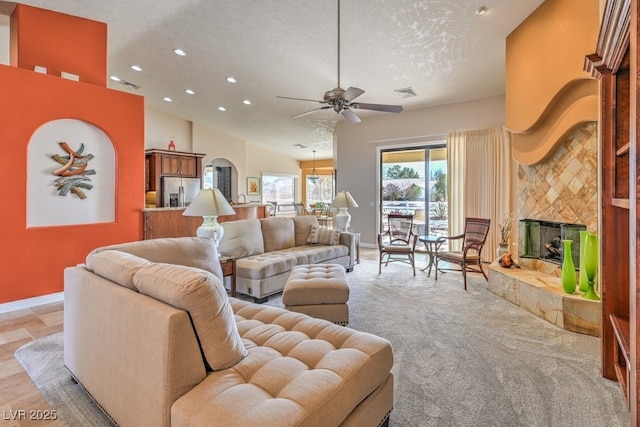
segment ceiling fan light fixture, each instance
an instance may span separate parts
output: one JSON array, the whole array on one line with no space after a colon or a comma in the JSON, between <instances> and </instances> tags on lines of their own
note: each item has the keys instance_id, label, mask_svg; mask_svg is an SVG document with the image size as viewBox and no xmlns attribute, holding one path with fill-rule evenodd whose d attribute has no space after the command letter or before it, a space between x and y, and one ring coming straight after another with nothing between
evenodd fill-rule
<instances>
[{"instance_id":1,"label":"ceiling fan light fixture","mask_svg":"<svg viewBox=\"0 0 640 427\"><path fill-rule=\"evenodd\" d=\"M315 102L326 105L295 115L290 118L296 118L301 117L313 112L328 109L333 109L335 113L340 114L351 123L355 124L362 121L351 108L377 111L398 113L403 110L402 106L365 103L354 103L355 99L362 95L365 91L359 88L354 87L350 87L345 90L341 87L340 80L340 61L341 57L340 28L340 0L337 0L337 83L336 87L324 93L323 100L318 100L278 96L278 98Z\"/></svg>"}]
</instances>

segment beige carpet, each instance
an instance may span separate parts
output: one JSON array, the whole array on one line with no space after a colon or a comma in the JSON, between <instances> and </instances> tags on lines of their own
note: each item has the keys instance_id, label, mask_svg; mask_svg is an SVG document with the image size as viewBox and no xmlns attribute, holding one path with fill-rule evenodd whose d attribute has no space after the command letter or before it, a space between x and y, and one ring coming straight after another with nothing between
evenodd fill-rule
<instances>
[{"instance_id":1,"label":"beige carpet","mask_svg":"<svg viewBox=\"0 0 640 427\"><path fill-rule=\"evenodd\" d=\"M383 268L382 276L377 274L377 261L364 260L348 276L351 288L350 305L350 327L385 337L391 341L394 349L395 405L390 422L392 427L419 426L576 426L604 427L627 426L629 421L622 394L618 384L602 378L600 372L600 339L559 329L488 292L483 277L471 275L468 292L463 291L459 273L442 274L437 282L420 271L414 278L408 265L396 263ZM106 425L106 420L72 382L62 366L62 340L53 336L29 344L16 352L16 356L48 400L60 413L66 425ZM267 304L281 307L281 297L271 297ZM66 390L75 387L72 394Z\"/></svg>"}]
</instances>

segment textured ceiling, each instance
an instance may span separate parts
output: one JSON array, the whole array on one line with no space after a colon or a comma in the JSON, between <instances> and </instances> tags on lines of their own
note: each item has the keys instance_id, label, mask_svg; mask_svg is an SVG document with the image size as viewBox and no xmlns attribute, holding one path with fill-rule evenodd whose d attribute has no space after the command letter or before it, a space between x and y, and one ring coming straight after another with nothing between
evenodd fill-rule
<instances>
[{"instance_id":1,"label":"textured ceiling","mask_svg":"<svg viewBox=\"0 0 640 427\"><path fill-rule=\"evenodd\" d=\"M311 102L277 99L277 95L321 100L324 92L337 86L337 0L230 0L226 1L122 0L97 1L59 0L30 0L23 3L108 23L108 72L141 87L135 90L114 82L108 83L112 88L143 95L148 105L168 113L201 123L237 138L285 152L299 159L310 159L315 149L318 158L331 157L335 122L344 119L330 109L294 119L289 117L320 106ZM362 102L402 105L407 110L504 94L505 37L543 1L536 0L341 0L341 88L358 87L367 92L357 99ZM412 87L417 97L403 98L393 90ZM485 16L477 16L474 11L485 4L489 10ZM187 52L187 57L178 57L172 50L179 47ZM359 112L360 118L387 113ZM128 67L133 64L141 65L143 72L135 72ZM239 83L230 84L224 79L232 74ZM172 104L161 100L165 95L174 98ZM195 95L184 94L185 88L193 88ZM253 102L249 107L241 103L246 97ZM226 113L216 110L221 104L227 108ZM309 148L297 149L293 144L301 144Z\"/></svg>"}]
</instances>

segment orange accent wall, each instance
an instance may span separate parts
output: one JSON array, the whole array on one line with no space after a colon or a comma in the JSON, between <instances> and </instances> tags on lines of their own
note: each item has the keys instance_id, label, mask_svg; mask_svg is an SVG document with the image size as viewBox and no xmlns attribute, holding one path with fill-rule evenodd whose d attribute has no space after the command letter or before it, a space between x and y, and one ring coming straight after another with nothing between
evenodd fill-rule
<instances>
[{"instance_id":1,"label":"orange accent wall","mask_svg":"<svg viewBox=\"0 0 640 427\"><path fill-rule=\"evenodd\" d=\"M13 67L0 66L0 91L2 98L0 105L0 164L2 172L0 248L0 303L33 297L63 291L63 268L84 262L86 254L96 247L113 243L142 239L142 213L144 197L144 99L139 96ZM49 227L26 228L27 145L34 131L43 124L61 118L84 120L103 130L113 142L116 155L116 220L112 223ZM52 141L52 153L56 148L56 141Z\"/></svg>"},{"instance_id":2,"label":"orange accent wall","mask_svg":"<svg viewBox=\"0 0 640 427\"><path fill-rule=\"evenodd\" d=\"M107 61L107 26L103 23L34 7L18 4L11 15L10 29L11 35L11 47L10 60L12 66L32 70L36 65L46 67L48 74L59 76L62 71L78 75L81 81L106 87Z\"/></svg>"},{"instance_id":3,"label":"orange accent wall","mask_svg":"<svg viewBox=\"0 0 640 427\"><path fill-rule=\"evenodd\" d=\"M585 56L591 53L597 41L599 22L599 0L564 0L545 2L520 24L506 39L505 123L507 128L512 132L512 152L514 160L522 164L531 165L544 161L576 126L584 122L598 121L598 83L584 70Z\"/></svg>"}]
</instances>

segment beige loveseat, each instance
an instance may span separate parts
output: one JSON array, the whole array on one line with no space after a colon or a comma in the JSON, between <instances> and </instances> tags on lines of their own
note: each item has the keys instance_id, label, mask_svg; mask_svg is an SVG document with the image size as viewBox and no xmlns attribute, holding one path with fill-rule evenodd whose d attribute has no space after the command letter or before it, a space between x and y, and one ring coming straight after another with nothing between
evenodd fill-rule
<instances>
[{"instance_id":1,"label":"beige loveseat","mask_svg":"<svg viewBox=\"0 0 640 427\"><path fill-rule=\"evenodd\" d=\"M224 235L219 248L222 255L236 258L236 292L254 297L254 302L265 302L269 296L282 291L292 268L298 265L326 263L343 265L347 271L352 271L355 263L355 234L345 232L329 231L320 227L316 216L272 217L261 219L245 219L223 223Z\"/></svg>"},{"instance_id":2,"label":"beige loveseat","mask_svg":"<svg viewBox=\"0 0 640 427\"><path fill-rule=\"evenodd\" d=\"M392 350L388 340L287 310L229 298L222 284L216 250L211 240L199 238L149 240L99 248L87 256L86 264L65 269L64 358L66 367L119 426L278 426L377 426L387 423L393 404Z\"/></svg>"}]
</instances>

